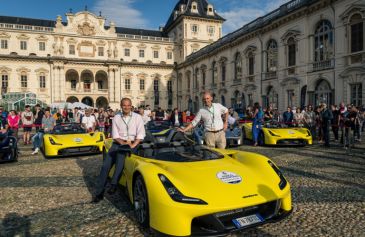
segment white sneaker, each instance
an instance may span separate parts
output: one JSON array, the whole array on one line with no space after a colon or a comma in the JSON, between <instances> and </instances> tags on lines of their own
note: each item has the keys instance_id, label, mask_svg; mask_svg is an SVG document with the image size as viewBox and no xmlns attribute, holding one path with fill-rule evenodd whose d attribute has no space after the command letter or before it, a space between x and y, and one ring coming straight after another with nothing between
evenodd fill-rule
<instances>
[{"instance_id":1,"label":"white sneaker","mask_svg":"<svg viewBox=\"0 0 365 237\"><path fill-rule=\"evenodd\" d=\"M30 154L34 155L38 153L39 149L40 148L37 148Z\"/></svg>"}]
</instances>

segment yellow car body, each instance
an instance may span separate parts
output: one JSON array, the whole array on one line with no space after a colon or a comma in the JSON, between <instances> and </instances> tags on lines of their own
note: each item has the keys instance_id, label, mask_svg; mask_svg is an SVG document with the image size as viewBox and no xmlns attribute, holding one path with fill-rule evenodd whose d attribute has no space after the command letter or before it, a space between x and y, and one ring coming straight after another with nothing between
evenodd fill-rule
<instances>
[{"instance_id":1,"label":"yellow car body","mask_svg":"<svg viewBox=\"0 0 365 237\"><path fill-rule=\"evenodd\" d=\"M141 206L139 199L137 199L138 187L137 183L144 183L145 191L148 201L147 207L148 223L140 223L150 227L157 232L173 236L180 236L219 235L282 219L291 213L292 209L290 185L275 165L268 158L258 154L234 150L212 149L204 148L204 152L209 151L220 156L220 159L181 162L173 159L180 153L172 146L167 147L170 152L164 153L158 149L153 157L145 157L147 150L143 148L143 143L140 150L126 158L123 173L119 183L126 188L130 199L136 210ZM262 222L242 227L237 224L237 220L242 220L249 216L256 215L257 212L263 218ZM112 139L105 141L106 147L105 153L111 147ZM171 185L166 186L166 179ZM188 144L184 149L190 149ZM113 168L109 175L113 175ZM177 191L179 196L175 196Z\"/></svg>"},{"instance_id":2,"label":"yellow car body","mask_svg":"<svg viewBox=\"0 0 365 237\"><path fill-rule=\"evenodd\" d=\"M66 156L79 155L101 153L103 152L105 138L104 133L100 132L95 132L89 133L78 130L74 133L71 131L64 132L62 129L58 130L59 126L67 126L65 125L56 125L56 126L51 133L44 134L43 139L43 145L42 149L46 158L55 157L62 157Z\"/></svg>"},{"instance_id":3,"label":"yellow car body","mask_svg":"<svg viewBox=\"0 0 365 237\"><path fill-rule=\"evenodd\" d=\"M310 132L307 128L301 127L267 127L264 125L261 130L259 134L259 141L261 141L262 145L312 145L312 136ZM252 123L243 123L242 126L242 133L243 139L247 139L252 140Z\"/></svg>"}]
</instances>

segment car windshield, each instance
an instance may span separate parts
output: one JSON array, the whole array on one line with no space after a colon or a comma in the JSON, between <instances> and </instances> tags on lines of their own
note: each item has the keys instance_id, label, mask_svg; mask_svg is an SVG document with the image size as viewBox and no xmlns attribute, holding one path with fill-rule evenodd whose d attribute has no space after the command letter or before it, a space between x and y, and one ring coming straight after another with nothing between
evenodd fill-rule
<instances>
[{"instance_id":1,"label":"car windshield","mask_svg":"<svg viewBox=\"0 0 365 237\"><path fill-rule=\"evenodd\" d=\"M152 139L154 142L148 144L146 139L140 147L138 154L143 157L150 158L158 160L176 162L194 162L199 161L220 159L224 157L223 155L206 147L207 146L200 145L191 140L181 133L172 132L171 134L167 136L163 142L160 142L160 140Z\"/></svg>"},{"instance_id":2,"label":"car windshield","mask_svg":"<svg viewBox=\"0 0 365 237\"><path fill-rule=\"evenodd\" d=\"M54 127L52 131L52 134L79 134L86 133L85 129L79 124L59 124Z\"/></svg>"},{"instance_id":3,"label":"car windshield","mask_svg":"<svg viewBox=\"0 0 365 237\"><path fill-rule=\"evenodd\" d=\"M283 123L282 123L275 121L265 121L263 125L264 125L265 128L287 128L288 126Z\"/></svg>"},{"instance_id":4,"label":"car windshield","mask_svg":"<svg viewBox=\"0 0 365 237\"><path fill-rule=\"evenodd\" d=\"M147 126L147 130L157 130L161 131L167 129L171 128L170 127L170 122L168 121L151 121L149 122L148 122Z\"/></svg>"}]
</instances>

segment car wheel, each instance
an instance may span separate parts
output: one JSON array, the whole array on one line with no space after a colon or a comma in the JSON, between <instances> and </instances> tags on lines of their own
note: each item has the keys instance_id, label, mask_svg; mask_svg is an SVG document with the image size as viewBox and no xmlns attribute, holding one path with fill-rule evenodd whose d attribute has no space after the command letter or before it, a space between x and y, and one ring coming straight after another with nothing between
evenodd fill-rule
<instances>
[{"instance_id":1,"label":"car wheel","mask_svg":"<svg viewBox=\"0 0 365 237\"><path fill-rule=\"evenodd\" d=\"M142 226L147 227L149 226L149 212L148 199L147 192L144 181L142 177L143 176L138 176L135 181L133 187L133 200L135 215L137 220Z\"/></svg>"},{"instance_id":2,"label":"car wheel","mask_svg":"<svg viewBox=\"0 0 365 237\"><path fill-rule=\"evenodd\" d=\"M260 132L258 142L260 146L264 146L265 144L265 137L263 132Z\"/></svg>"}]
</instances>

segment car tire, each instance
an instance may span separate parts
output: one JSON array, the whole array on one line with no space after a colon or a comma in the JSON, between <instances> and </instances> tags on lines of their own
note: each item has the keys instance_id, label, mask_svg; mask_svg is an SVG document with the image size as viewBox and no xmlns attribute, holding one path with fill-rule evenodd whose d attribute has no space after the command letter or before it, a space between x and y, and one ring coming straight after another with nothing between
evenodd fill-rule
<instances>
[{"instance_id":1,"label":"car tire","mask_svg":"<svg viewBox=\"0 0 365 237\"><path fill-rule=\"evenodd\" d=\"M143 177L140 175L136 177L136 178L133 185L133 201L135 216L138 223L144 227L149 227L149 208L147 191Z\"/></svg>"}]
</instances>

